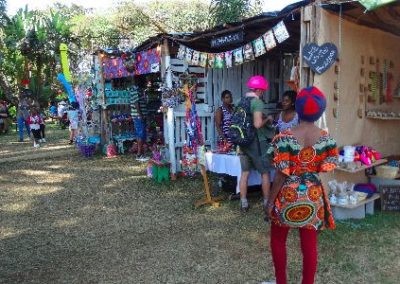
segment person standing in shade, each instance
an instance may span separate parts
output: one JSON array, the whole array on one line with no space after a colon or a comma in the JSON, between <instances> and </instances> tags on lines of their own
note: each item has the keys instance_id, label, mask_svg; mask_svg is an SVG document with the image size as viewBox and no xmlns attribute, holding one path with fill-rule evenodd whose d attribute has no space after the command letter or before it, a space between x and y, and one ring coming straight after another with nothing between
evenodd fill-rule
<instances>
[{"instance_id":1,"label":"person standing in shade","mask_svg":"<svg viewBox=\"0 0 400 284\"><path fill-rule=\"evenodd\" d=\"M57 107L54 101L53 100L50 104L49 110L50 116L52 120L52 122L55 117L56 119L58 115L57 108Z\"/></svg>"},{"instance_id":2,"label":"person standing in shade","mask_svg":"<svg viewBox=\"0 0 400 284\"><path fill-rule=\"evenodd\" d=\"M9 122L10 116L9 111L7 105L8 104L4 101L0 101L0 132L7 133L9 128L10 120Z\"/></svg>"},{"instance_id":3,"label":"person standing in shade","mask_svg":"<svg viewBox=\"0 0 400 284\"><path fill-rule=\"evenodd\" d=\"M282 132L288 129L290 129L298 125L299 123L298 115L295 109L295 104L297 92L290 90L289 91L285 91L282 98L282 111L280 112L277 124L277 128L279 132Z\"/></svg>"},{"instance_id":4,"label":"person standing in shade","mask_svg":"<svg viewBox=\"0 0 400 284\"><path fill-rule=\"evenodd\" d=\"M67 115L69 122L70 137L69 138L69 144L72 145L75 141L78 129L79 121L79 103L75 101L71 103L70 106L69 110L67 111Z\"/></svg>"},{"instance_id":5,"label":"person standing in shade","mask_svg":"<svg viewBox=\"0 0 400 284\"><path fill-rule=\"evenodd\" d=\"M334 171L338 160L338 152L335 140L329 136L327 132L319 128L314 124L322 115L326 107L326 100L324 94L314 86L302 89L296 99L295 108L301 122L298 126L283 132L275 136L267 153L273 157L273 162L277 170L275 176L266 211L267 218L271 219L270 243L277 284L287 284L286 271L286 242L289 230L294 228L299 230L301 250L303 255L303 261L302 284L313 284L317 267L317 240L318 232L325 229L334 229L335 225L329 201L319 176L320 172Z\"/></svg>"},{"instance_id":6,"label":"person standing in shade","mask_svg":"<svg viewBox=\"0 0 400 284\"><path fill-rule=\"evenodd\" d=\"M232 143L230 138L228 135L229 131L229 127L231 124L231 118L233 110L232 97L232 93L228 90L224 90L221 94L222 105L216 110L215 117L215 122L217 131L219 136L219 140L230 144Z\"/></svg>"},{"instance_id":7,"label":"person standing in shade","mask_svg":"<svg viewBox=\"0 0 400 284\"><path fill-rule=\"evenodd\" d=\"M264 77L258 75L256 76L252 76L247 83L247 86L250 90L243 99L247 98L251 99L250 106L250 110L253 121L253 125L256 130L256 136L250 145L239 147L242 153L240 156L240 162L242 171L239 185L240 191L240 210L243 212L247 212L250 206L247 197L248 180L251 169L255 169L261 174L262 180L262 191L264 199L264 206L266 205L270 189L270 178L269 173L272 169L269 160L264 157L263 153L265 153L269 144L269 131L268 127L272 128L273 117L271 116L266 117L263 113L264 109L264 103L262 99L264 92L269 89L269 85L267 81Z\"/></svg>"},{"instance_id":8,"label":"person standing in shade","mask_svg":"<svg viewBox=\"0 0 400 284\"><path fill-rule=\"evenodd\" d=\"M25 89L19 96L18 108L17 113L17 119L19 138L19 142L23 142L24 140L24 128L26 128L28 138L29 137L30 138L31 133L29 125L27 121L30 115L30 107L32 104L32 102L30 98L29 99L30 91L31 90Z\"/></svg>"},{"instance_id":9,"label":"person standing in shade","mask_svg":"<svg viewBox=\"0 0 400 284\"><path fill-rule=\"evenodd\" d=\"M146 131L146 116L148 115L147 108L147 102L144 94L137 87L131 88L131 115L134 121L135 134L137 141L137 153L136 160L143 161L149 159L145 157L144 148L144 144L146 141L147 134Z\"/></svg>"}]
</instances>

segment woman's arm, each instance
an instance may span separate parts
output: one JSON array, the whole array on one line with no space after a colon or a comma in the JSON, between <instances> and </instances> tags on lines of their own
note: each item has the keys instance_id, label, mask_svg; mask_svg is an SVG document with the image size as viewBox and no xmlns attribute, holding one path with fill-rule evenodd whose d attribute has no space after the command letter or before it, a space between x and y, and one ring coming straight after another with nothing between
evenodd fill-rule
<instances>
[{"instance_id":1,"label":"woman's arm","mask_svg":"<svg viewBox=\"0 0 400 284\"><path fill-rule=\"evenodd\" d=\"M265 209L265 212L269 219L271 216L271 214L273 206L274 206L274 202L279 192L282 187L285 180L287 176L281 172L282 171L277 170L274 178L272 188L269 196L267 205Z\"/></svg>"},{"instance_id":2,"label":"woman's arm","mask_svg":"<svg viewBox=\"0 0 400 284\"><path fill-rule=\"evenodd\" d=\"M221 108L218 108L215 113L215 125L218 133L220 137L224 137L224 135L222 131L222 112Z\"/></svg>"}]
</instances>

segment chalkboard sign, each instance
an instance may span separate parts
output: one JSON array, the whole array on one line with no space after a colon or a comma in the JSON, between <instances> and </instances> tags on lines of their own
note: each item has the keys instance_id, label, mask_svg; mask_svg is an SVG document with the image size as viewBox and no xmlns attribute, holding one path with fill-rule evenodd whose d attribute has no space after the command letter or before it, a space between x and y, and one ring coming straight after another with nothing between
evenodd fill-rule
<instances>
[{"instance_id":1,"label":"chalkboard sign","mask_svg":"<svg viewBox=\"0 0 400 284\"><path fill-rule=\"evenodd\" d=\"M378 188L380 189L381 197L381 205L382 211L400 211L400 185L382 185Z\"/></svg>"},{"instance_id":2,"label":"chalkboard sign","mask_svg":"<svg viewBox=\"0 0 400 284\"><path fill-rule=\"evenodd\" d=\"M241 32L238 32L230 34L215 38L211 39L211 47L214 48L228 45L230 44L239 43L243 41L244 35L243 31L239 31Z\"/></svg>"},{"instance_id":3,"label":"chalkboard sign","mask_svg":"<svg viewBox=\"0 0 400 284\"><path fill-rule=\"evenodd\" d=\"M304 46L302 56L305 61L310 67L312 70L318 74L324 73L336 60L338 52L336 46L332 43L326 43L321 46L314 43L309 43Z\"/></svg>"}]
</instances>

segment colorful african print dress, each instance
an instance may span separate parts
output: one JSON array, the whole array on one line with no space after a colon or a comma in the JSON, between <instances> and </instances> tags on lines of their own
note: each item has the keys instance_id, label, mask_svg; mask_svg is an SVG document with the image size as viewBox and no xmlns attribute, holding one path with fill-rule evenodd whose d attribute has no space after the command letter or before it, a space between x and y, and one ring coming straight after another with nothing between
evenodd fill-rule
<instances>
[{"instance_id":1,"label":"colorful african print dress","mask_svg":"<svg viewBox=\"0 0 400 284\"><path fill-rule=\"evenodd\" d=\"M268 152L274 156L273 161L276 168L287 176L287 177L275 200L272 215L272 221L278 225L297 228L304 228L317 230L330 229L334 229L335 225L329 202L319 176L320 172L332 171L336 167L338 152L336 145L336 141L332 138L323 130L319 139L313 146L303 148L289 130L276 135Z\"/></svg>"}]
</instances>

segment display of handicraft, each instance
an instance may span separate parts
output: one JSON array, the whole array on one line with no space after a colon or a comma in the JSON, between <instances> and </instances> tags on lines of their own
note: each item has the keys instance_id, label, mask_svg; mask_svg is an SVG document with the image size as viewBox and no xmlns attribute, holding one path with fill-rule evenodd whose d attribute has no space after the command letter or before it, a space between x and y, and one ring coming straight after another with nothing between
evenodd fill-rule
<instances>
[{"instance_id":1,"label":"display of handicraft","mask_svg":"<svg viewBox=\"0 0 400 284\"><path fill-rule=\"evenodd\" d=\"M186 144L183 147L183 157L181 161L180 161L182 169L182 175L192 177L196 174L198 166L198 162L195 151L190 147Z\"/></svg>"}]
</instances>

